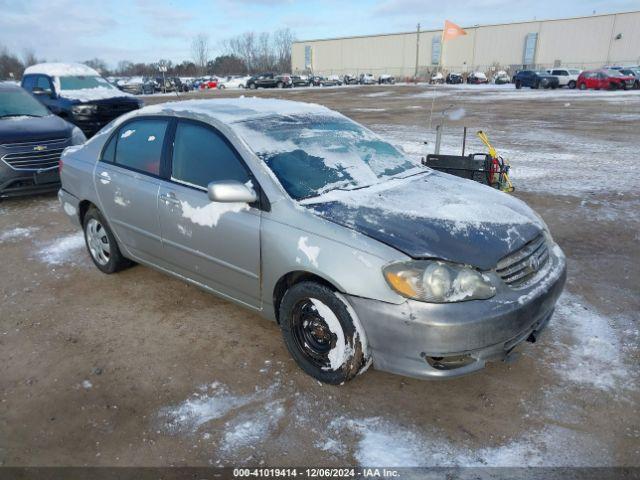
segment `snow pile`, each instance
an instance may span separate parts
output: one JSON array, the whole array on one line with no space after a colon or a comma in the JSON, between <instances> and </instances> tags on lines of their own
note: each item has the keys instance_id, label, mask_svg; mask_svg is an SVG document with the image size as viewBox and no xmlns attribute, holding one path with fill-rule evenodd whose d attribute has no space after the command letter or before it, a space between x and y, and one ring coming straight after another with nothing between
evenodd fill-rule
<instances>
[{"instance_id":1,"label":"snow pile","mask_svg":"<svg viewBox=\"0 0 640 480\"><path fill-rule=\"evenodd\" d=\"M51 265L58 265L71 262L77 257L79 253L78 251L85 246L84 236L82 232L78 232L55 240L46 245L37 252L37 254L40 260Z\"/></svg>"},{"instance_id":2,"label":"snow pile","mask_svg":"<svg viewBox=\"0 0 640 480\"><path fill-rule=\"evenodd\" d=\"M27 227L25 228L21 227L17 227L10 230L5 231L0 234L0 242L4 242L8 240L15 240L30 237L33 233L39 229L35 227Z\"/></svg>"}]
</instances>

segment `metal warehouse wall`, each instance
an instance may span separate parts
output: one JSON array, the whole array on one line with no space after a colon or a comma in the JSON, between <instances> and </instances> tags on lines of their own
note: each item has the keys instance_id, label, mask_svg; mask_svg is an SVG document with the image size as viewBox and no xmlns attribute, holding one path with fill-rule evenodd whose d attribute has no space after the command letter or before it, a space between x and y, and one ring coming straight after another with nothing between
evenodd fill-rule
<instances>
[{"instance_id":1,"label":"metal warehouse wall","mask_svg":"<svg viewBox=\"0 0 640 480\"><path fill-rule=\"evenodd\" d=\"M462 71L522 68L525 40L528 34L538 34L534 62L535 67L551 67L556 65L595 68L608 64L640 64L640 11L587 17L471 27L465 27L469 35L446 42L442 54L442 66L445 71ZM292 47L292 69L294 73L312 71L321 75L371 73L376 75L387 73L400 77L413 76L415 69L417 36L415 32L295 42ZM420 32L419 75L425 75L437 68L437 61L432 62L432 44L434 37L440 38L442 30ZM623 38L615 39L621 33Z\"/></svg>"}]
</instances>

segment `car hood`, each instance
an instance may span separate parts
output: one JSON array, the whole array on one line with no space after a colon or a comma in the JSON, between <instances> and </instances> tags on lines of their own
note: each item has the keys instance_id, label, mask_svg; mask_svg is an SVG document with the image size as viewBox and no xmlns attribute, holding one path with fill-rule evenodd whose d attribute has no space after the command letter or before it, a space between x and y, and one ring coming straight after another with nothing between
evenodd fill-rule
<instances>
[{"instance_id":1,"label":"car hood","mask_svg":"<svg viewBox=\"0 0 640 480\"><path fill-rule=\"evenodd\" d=\"M96 87L96 88L73 90L64 90L60 92L60 97L73 102L89 102L104 101L108 102L112 101L120 103L123 102L132 102L136 101L135 97L127 93L114 88Z\"/></svg>"},{"instance_id":2,"label":"car hood","mask_svg":"<svg viewBox=\"0 0 640 480\"><path fill-rule=\"evenodd\" d=\"M54 115L49 115L44 117L29 117L25 116L15 117L8 117L0 119L0 144L54 139L65 138L69 137L73 126L61 118Z\"/></svg>"},{"instance_id":3,"label":"car hood","mask_svg":"<svg viewBox=\"0 0 640 480\"><path fill-rule=\"evenodd\" d=\"M438 172L428 172L413 177L392 180L360 190L330 192L321 197L300 202L307 208L320 217L354 230L395 248L413 258L436 258L474 266L483 270L494 268L498 261L506 255L518 249L541 233L546 227L540 218L523 202L509 195L478 183Z\"/></svg>"}]
</instances>

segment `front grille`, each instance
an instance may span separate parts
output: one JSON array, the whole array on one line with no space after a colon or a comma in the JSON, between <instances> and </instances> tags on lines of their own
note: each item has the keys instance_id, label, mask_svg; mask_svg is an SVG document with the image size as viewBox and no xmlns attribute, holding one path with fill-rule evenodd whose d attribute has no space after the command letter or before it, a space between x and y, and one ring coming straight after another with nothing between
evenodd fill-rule
<instances>
[{"instance_id":1,"label":"front grille","mask_svg":"<svg viewBox=\"0 0 640 480\"><path fill-rule=\"evenodd\" d=\"M497 273L505 283L514 288L522 287L535 277L537 273L541 271L549 260L549 252L545 237L541 234L520 249L508 255L499 261L496 270Z\"/></svg>"},{"instance_id":2,"label":"front grille","mask_svg":"<svg viewBox=\"0 0 640 480\"><path fill-rule=\"evenodd\" d=\"M127 103L123 104L98 105L97 116L99 121L105 122L105 124L118 117L133 110L138 109L138 105L134 103Z\"/></svg>"},{"instance_id":3,"label":"front grille","mask_svg":"<svg viewBox=\"0 0 640 480\"><path fill-rule=\"evenodd\" d=\"M47 170L57 168L63 151L68 145L68 139L58 139L29 142L15 143L0 145L3 151L7 152L0 158L14 170L25 171L36 171Z\"/></svg>"}]
</instances>

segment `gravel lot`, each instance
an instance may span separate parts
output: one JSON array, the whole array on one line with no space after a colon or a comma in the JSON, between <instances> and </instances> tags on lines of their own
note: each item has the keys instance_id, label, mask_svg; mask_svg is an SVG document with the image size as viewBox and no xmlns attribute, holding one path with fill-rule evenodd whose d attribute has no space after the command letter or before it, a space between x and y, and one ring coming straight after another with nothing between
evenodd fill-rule
<instances>
[{"instance_id":1,"label":"gravel lot","mask_svg":"<svg viewBox=\"0 0 640 480\"><path fill-rule=\"evenodd\" d=\"M81 235L66 219L53 195L0 201L0 465L133 465L137 466L200 465L459 465L640 466L640 376L639 372L640 252L640 92L515 91L512 87L357 87L258 91L256 95L322 103L367 125L415 154L431 152L434 136L428 128L430 107L434 103L434 123L446 117L445 153L460 151L462 125L470 127L469 151L484 151L472 134L477 129L486 130L500 152L511 160L517 193L542 215L568 256L569 280L549 329L537 344L525 344L515 364L493 364L477 375L443 382L420 381L373 371L340 388L321 385L299 371L283 345L278 327L243 309L141 265L111 277L102 274L90 263ZM188 95L207 98L238 95L245 92L217 91ZM171 96L146 97L148 104L176 99Z\"/></svg>"}]
</instances>

